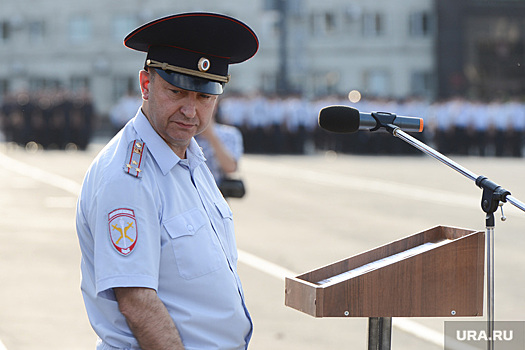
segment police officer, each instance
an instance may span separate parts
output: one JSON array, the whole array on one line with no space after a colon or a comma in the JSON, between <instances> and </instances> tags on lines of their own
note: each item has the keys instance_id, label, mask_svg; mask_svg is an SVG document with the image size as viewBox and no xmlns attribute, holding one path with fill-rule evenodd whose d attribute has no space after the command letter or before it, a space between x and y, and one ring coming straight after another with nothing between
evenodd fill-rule
<instances>
[{"instance_id":1,"label":"police officer","mask_svg":"<svg viewBox=\"0 0 525 350\"><path fill-rule=\"evenodd\" d=\"M248 26L233 18L214 13L185 13L158 19L136 29L125 38L124 45L132 49L147 52L146 64L139 76L143 102L135 117L114 137L95 159L85 177L77 208L77 231L82 254L82 291L89 319L100 339L96 349L246 349L252 333L252 325L237 272L237 257L231 211L217 187L200 148L193 137L209 126L218 96L229 79L228 66L251 58L258 50L258 38Z\"/></svg>"}]
</instances>

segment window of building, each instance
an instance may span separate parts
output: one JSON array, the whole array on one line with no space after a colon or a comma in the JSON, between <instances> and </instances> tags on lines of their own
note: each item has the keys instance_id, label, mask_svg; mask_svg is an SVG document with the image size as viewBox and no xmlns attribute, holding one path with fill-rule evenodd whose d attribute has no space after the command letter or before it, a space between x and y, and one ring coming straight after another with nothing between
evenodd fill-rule
<instances>
[{"instance_id":1,"label":"window of building","mask_svg":"<svg viewBox=\"0 0 525 350\"><path fill-rule=\"evenodd\" d=\"M278 0L264 0L263 3L263 10L268 11L274 10L278 9L278 3L277 5Z\"/></svg>"},{"instance_id":2,"label":"window of building","mask_svg":"<svg viewBox=\"0 0 525 350\"><path fill-rule=\"evenodd\" d=\"M336 17L334 13L328 13L328 12L324 14L324 24L325 32L328 33L332 33L336 32L337 28L337 24Z\"/></svg>"},{"instance_id":3,"label":"window of building","mask_svg":"<svg viewBox=\"0 0 525 350\"><path fill-rule=\"evenodd\" d=\"M126 95L130 91L135 91L135 93L137 89L136 87L138 84L135 76L121 76L113 78L113 90L112 94L113 96L113 100L115 101L119 100L122 96Z\"/></svg>"},{"instance_id":4,"label":"window of building","mask_svg":"<svg viewBox=\"0 0 525 350\"><path fill-rule=\"evenodd\" d=\"M426 12L418 12L410 14L409 19L409 32L410 36L415 37L424 37L432 34L432 17L430 13Z\"/></svg>"},{"instance_id":5,"label":"window of building","mask_svg":"<svg viewBox=\"0 0 525 350\"><path fill-rule=\"evenodd\" d=\"M261 75L261 88L263 92L271 93L275 92L278 87L277 86L278 76L277 78L277 73L273 72L263 72Z\"/></svg>"},{"instance_id":6,"label":"window of building","mask_svg":"<svg viewBox=\"0 0 525 350\"><path fill-rule=\"evenodd\" d=\"M4 21L0 21L0 43L3 42L7 42L10 38L12 34L11 27L10 23L6 20L2 20Z\"/></svg>"},{"instance_id":7,"label":"window of building","mask_svg":"<svg viewBox=\"0 0 525 350\"><path fill-rule=\"evenodd\" d=\"M37 20L35 21L30 21L28 25L29 33L29 41L32 43L41 43L44 41L45 35L45 22L41 20Z\"/></svg>"},{"instance_id":8,"label":"window of building","mask_svg":"<svg viewBox=\"0 0 525 350\"><path fill-rule=\"evenodd\" d=\"M29 79L29 90L32 91L37 91L45 89L57 89L61 87L63 87L62 86L61 82L57 79L51 78L41 78L36 77Z\"/></svg>"},{"instance_id":9,"label":"window of building","mask_svg":"<svg viewBox=\"0 0 525 350\"><path fill-rule=\"evenodd\" d=\"M323 35L332 34L337 32L338 23L336 14L331 12L325 12L323 13L312 13L310 16L309 27L310 25L310 32L314 35Z\"/></svg>"},{"instance_id":10,"label":"window of building","mask_svg":"<svg viewBox=\"0 0 525 350\"><path fill-rule=\"evenodd\" d=\"M302 15L303 11L304 11L305 7L303 0L263 0L262 7L264 11L269 11L286 12L288 16L295 16Z\"/></svg>"},{"instance_id":11,"label":"window of building","mask_svg":"<svg viewBox=\"0 0 525 350\"><path fill-rule=\"evenodd\" d=\"M112 25L112 34L114 39L118 41L122 41L125 36L137 27L137 18L132 15L117 15L113 18Z\"/></svg>"},{"instance_id":12,"label":"window of building","mask_svg":"<svg viewBox=\"0 0 525 350\"><path fill-rule=\"evenodd\" d=\"M390 76L386 70L377 70L373 69L375 70L366 71L364 75L364 79L366 88L367 95L379 97L388 97L391 95L390 84Z\"/></svg>"},{"instance_id":13,"label":"window of building","mask_svg":"<svg viewBox=\"0 0 525 350\"><path fill-rule=\"evenodd\" d=\"M315 36L320 34L321 33L320 16L320 15L316 13L312 13L309 17L309 32L313 35Z\"/></svg>"},{"instance_id":14,"label":"window of building","mask_svg":"<svg viewBox=\"0 0 525 350\"><path fill-rule=\"evenodd\" d=\"M70 90L74 92L83 91L81 90L89 89L89 86L90 80L88 77L84 76L74 76L70 78Z\"/></svg>"},{"instance_id":15,"label":"window of building","mask_svg":"<svg viewBox=\"0 0 525 350\"><path fill-rule=\"evenodd\" d=\"M70 19L69 24L69 37L71 42L76 44L88 42L92 37L92 23L91 19L86 16L75 16Z\"/></svg>"},{"instance_id":16,"label":"window of building","mask_svg":"<svg viewBox=\"0 0 525 350\"><path fill-rule=\"evenodd\" d=\"M432 93L433 76L431 72L425 71L416 71L411 73L411 94L415 96L428 96Z\"/></svg>"},{"instance_id":17,"label":"window of building","mask_svg":"<svg viewBox=\"0 0 525 350\"><path fill-rule=\"evenodd\" d=\"M0 103L5 95L9 92L9 81L6 79L0 79Z\"/></svg>"},{"instance_id":18,"label":"window of building","mask_svg":"<svg viewBox=\"0 0 525 350\"><path fill-rule=\"evenodd\" d=\"M384 15L377 13L364 13L363 16L363 36L379 36L384 34L385 30L385 23Z\"/></svg>"},{"instance_id":19,"label":"window of building","mask_svg":"<svg viewBox=\"0 0 525 350\"><path fill-rule=\"evenodd\" d=\"M273 12L267 12L262 14L260 18L261 24L261 28L258 34L263 38L276 38L279 34L279 17L277 13ZM276 39L271 39L274 40Z\"/></svg>"},{"instance_id":20,"label":"window of building","mask_svg":"<svg viewBox=\"0 0 525 350\"><path fill-rule=\"evenodd\" d=\"M307 78L307 83L306 83L309 92L316 96L321 96L333 94L337 93L340 81L341 76L339 72L335 71L312 71Z\"/></svg>"},{"instance_id":21,"label":"window of building","mask_svg":"<svg viewBox=\"0 0 525 350\"><path fill-rule=\"evenodd\" d=\"M343 12L343 17L346 24L350 24L362 18L363 12L363 11L360 5L350 3L345 9Z\"/></svg>"}]
</instances>

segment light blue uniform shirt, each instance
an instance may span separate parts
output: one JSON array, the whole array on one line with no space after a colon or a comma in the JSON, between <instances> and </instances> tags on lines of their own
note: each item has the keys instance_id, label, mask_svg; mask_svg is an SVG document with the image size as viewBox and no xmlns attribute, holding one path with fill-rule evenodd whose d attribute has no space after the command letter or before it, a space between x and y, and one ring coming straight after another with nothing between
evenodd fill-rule
<instances>
[{"instance_id":1,"label":"light blue uniform shirt","mask_svg":"<svg viewBox=\"0 0 525 350\"><path fill-rule=\"evenodd\" d=\"M237 272L237 255L231 210L218 189L208 168L201 150L193 138L187 150L187 159L180 159L154 130L140 109L136 116L110 141L93 162L85 177L77 207L77 230L82 256L81 266L82 276L81 287L88 315L93 328L101 340L96 349L140 349L119 309L112 288L117 287L142 287L154 289L174 320L186 349L246 349L252 332L252 323L245 305L241 284ZM134 140L140 140L146 147L140 162L140 177L131 176L124 171Z\"/></svg>"}]
</instances>

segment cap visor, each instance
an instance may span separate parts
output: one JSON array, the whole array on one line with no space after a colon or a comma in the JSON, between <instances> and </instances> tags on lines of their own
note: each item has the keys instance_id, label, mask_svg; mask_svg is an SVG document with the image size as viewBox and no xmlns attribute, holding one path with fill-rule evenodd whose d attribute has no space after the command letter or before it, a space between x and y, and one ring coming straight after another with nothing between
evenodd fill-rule
<instances>
[{"instance_id":1,"label":"cap visor","mask_svg":"<svg viewBox=\"0 0 525 350\"><path fill-rule=\"evenodd\" d=\"M206 79L178 73L174 72L167 72L163 70L155 68L155 71L167 82L177 87L185 90L198 92L208 94L215 95L219 95L223 93L223 84L219 82L211 81Z\"/></svg>"}]
</instances>

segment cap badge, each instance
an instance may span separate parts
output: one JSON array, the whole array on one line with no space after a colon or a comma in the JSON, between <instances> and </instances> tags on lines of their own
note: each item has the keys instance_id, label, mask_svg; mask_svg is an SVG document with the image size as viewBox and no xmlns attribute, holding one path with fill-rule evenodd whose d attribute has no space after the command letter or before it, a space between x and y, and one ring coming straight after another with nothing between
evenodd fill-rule
<instances>
[{"instance_id":1,"label":"cap badge","mask_svg":"<svg viewBox=\"0 0 525 350\"><path fill-rule=\"evenodd\" d=\"M209 70L210 66L210 62L207 58L201 57L198 63L198 68L201 72L205 72Z\"/></svg>"}]
</instances>

